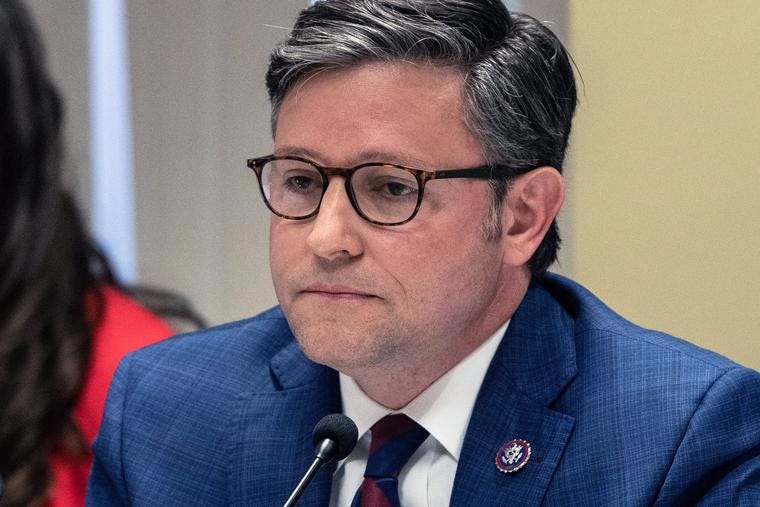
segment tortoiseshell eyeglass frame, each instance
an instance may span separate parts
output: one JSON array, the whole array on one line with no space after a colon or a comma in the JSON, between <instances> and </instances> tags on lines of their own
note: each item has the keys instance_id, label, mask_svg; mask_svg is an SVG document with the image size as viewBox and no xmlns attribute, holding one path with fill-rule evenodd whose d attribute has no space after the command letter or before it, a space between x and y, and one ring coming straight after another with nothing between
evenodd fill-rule
<instances>
[{"instance_id":1,"label":"tortoiseshell eyeglass frame","mask_svg":"<svg viewBox=\"0 0 760 507\"><path fill-rule=\"evenodd\" d=\"M427 181L437 179L462 178L488 179L503 178L511 178L528 171L519 170L503 165L487 165L468 168L440 170L435 171L423 170L396 164L373 162L364 163L350 168L328 167L320 165L308 159L296 156L281 156L269 155L262 157L247 159L247 166L254 171L257 177L261 194L264 201L269 210L276 215L286 219L295 220L303 220L311 218L318 213L331 176L342 176L345 180L345 190L351 204L357 214L370 223L383 226L396 226L404 224L412 220L418 212L423 199L424 188ZM351 177L356 171L369 166L379 166L400 169L412 174L415 178L419 187L416 205L410 216L403 220L394 222L381 222L366 216L359 206L356 199L351 182ZM323 181L322 194L314 210L310 213L305 215L293 216L283 214L274 209L265 195L262 179L262 170L267 163L276 160L294 160L310 165L320 173Z\"/></svg>"}]
</instances>

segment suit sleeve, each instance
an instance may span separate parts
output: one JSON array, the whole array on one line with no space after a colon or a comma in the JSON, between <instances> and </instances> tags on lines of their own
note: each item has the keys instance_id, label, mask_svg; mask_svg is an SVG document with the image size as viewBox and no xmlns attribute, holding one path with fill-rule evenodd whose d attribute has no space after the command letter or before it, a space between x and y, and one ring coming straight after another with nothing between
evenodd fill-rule
<instances>
[{"instance_id":1,"label":"suit sleeve","mask_svg":"<svg viewBox=\"0 0 760 507\"><path fill-rule=\"evenodd\" d=\"M706 392L701 402L691 418L659 495L656 505L760 505L760 374L754 370L738 367L727 371L716 380Z\"/></svg>"},{"instance_id":2,"label":"suit sleeve","mask_svg":"<svg viewBox=\"0 0 760 507\"><path fill-rule=\"evenodd\" d=\"M129 505L122 459L122 424L127 390L131 355L127 355L120 363L113 377L107 398L103 417L99 432L93 444L94 457L87 490L86 505L91 507L100 506L124 506Z\"/></svg>"}]
</instances>

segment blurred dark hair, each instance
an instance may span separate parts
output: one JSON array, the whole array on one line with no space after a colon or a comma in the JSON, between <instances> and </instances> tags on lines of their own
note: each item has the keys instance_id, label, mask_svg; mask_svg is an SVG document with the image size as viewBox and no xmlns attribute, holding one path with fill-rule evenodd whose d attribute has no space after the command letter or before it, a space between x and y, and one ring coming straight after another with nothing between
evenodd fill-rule
<instances>
[{"instance_id":1,"label":"blurred dark hair","mask_svg":"<svg viewBox=\"0 0 760 507\"><path fill-rule=\"evenodd\" d=\"M500 210L512 177L542 165L553 166L561 172L577 98L573 70L569 56L558 38L540 22L525 14L509 12L500 0L323 0L302 11L288 39L273 50L266 80L272 105L273 132L282 101L295 83L318 72L354 66L367 62L407 61L460 68L464 77L463 115L470 129L480 141L489 163L505 165L513 169L513 175L491 182L492 213L485 224L486 236L493 239L501 235ZM533 274L542 274L556 259L560 241L556 219L529 263Z\"/></svg>"},{"instance_id":2,"label":"blurred dark hair","mask_svg":"<svg viewBox=\"0 0 760 507\"><path fill-rule=\"evenodd\" d=\"M47 72L43 48L27 9L17 0L0 0L0 417L0 477L4 483L0 507L25 506L43 501L50 484L49 452L54 449L76 457L87 457L90 448L73 422L72 409L81 390L89 362L93 331L100 321L104 303L100 288L106 283L120 288L181 328L190 329L206 326L184 297L159 289L127 288L118 283L103 253L90 241L74 201L62 184L62 134L63 114L61 100Z\"/></svg>"},{"instance_id":3,"label":"blurred dark hair","mask_svg":"<svg viewBox=\"0 0 760 507\"><path fill-rule=\"evenodd\" d=\"M72 453L86 453L87 449L71 419L71 411L82 384L90 353L92 324L99 318L102 302L90 269L91 249L72 199L61 187L61 147L62 108L60 99L46 71L43 51L27 10L15 0L0 0L0 238L0 453L0 475L4 477L5 489L0 506L28 505L43 496L49 484L49 453L53 445L64 445Z\"/></svg>"}]
</instances>

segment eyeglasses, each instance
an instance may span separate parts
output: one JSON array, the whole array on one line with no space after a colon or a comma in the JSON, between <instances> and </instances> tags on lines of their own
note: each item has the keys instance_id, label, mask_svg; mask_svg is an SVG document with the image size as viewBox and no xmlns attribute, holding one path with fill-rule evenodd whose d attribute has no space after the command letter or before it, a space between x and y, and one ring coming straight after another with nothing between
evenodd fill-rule
<instances>
[{"instance_id":1,"label":"eyeglasses","mask_svg":"<svg viewBox=\"0 0 760 507\"><path fill-rule=\"evenodd\" d=\"M407 223L415 217L421 205L426 182L435 179L462 178L492 179L498 177L509 177L517 174L513 169L499 165L447 170L431 171L416 169L399 165L373 162L361 164L351 168L324 167L302 157L272 155L248 160L246 165L256 173L261 193L266 205L274 214L286 219L299 220L311 218L317 214L331 176L341 176L345 178L346 193L355 211L364 219L373 224L391 226Z\"/></svg>"}]
</instances>

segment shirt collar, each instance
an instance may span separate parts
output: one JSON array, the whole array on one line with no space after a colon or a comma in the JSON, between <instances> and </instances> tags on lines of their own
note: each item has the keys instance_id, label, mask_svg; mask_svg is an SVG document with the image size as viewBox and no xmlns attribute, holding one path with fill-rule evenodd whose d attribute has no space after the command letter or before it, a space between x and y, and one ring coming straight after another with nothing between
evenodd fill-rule
<instances>
[{"instance_id":1,"label":"shirt collar","mask_svg":"<svg viewBox=\"0 0 760 507\"><path fill-rule=\"evenodd\" d=\"M379 419L391 413L404 413L428 431L446 450L454 459L458 461L467 427L482 381L509 324L509 319L487 340L455 366L438 379L407 405L399 410L393 411L369 398L352 378L342 373L339 374L343 412L356 423L359 436L363 436Z\"/></svg>"}]
</instances>

